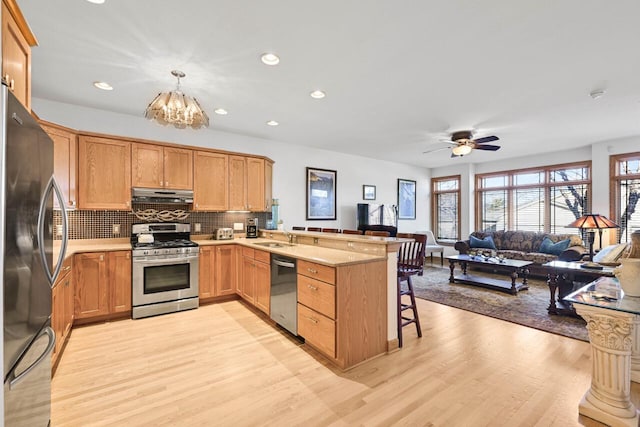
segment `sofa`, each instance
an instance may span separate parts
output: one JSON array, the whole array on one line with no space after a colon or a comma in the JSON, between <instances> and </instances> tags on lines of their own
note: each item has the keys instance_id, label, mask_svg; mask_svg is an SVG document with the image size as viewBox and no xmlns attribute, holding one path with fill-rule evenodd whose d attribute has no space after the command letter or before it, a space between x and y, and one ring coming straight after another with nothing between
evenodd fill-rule
<instances>
[{"instance_id":1,"label":"sofa","mask_svg":"<svg viewBox=\"0 0 640 427\"><path fill-rule=\"evenodd\" d=\"M572 261L578 261L582 259L584 254L588 253L580 236L576 234L555 234L526 231L494 231L488 232L476 231L471 234L469 240L455 242L454 248L461 254L466 254L471 250L482 252L491 252L490 248L481 246L489 246L489 237L494 242L496 255L502 255L506 258L530 261L534 263L529 268L530 274L546 276L547 272L542 265L553 260Z\"/></svg>"}]
</instances>

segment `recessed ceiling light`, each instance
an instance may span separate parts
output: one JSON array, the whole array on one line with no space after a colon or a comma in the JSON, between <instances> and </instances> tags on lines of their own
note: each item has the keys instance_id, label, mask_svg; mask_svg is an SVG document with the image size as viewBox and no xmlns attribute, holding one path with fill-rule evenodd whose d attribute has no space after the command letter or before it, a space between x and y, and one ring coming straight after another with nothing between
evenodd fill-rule
<instances>
[{"instance_id":1,"label":"recessed ceiling light","mask_svg":"<svg viewBox=\"0 0 640 427\"><path fill-rule=\"evenodd\" d=\"M326 95L327 94L323 91L319 90L316 90L312 92L311 91L310 95L312 98L317 99L321 99L325 97Z\"/></svg>"},{"instance_id":2,"label":"recessed ceiling light","mask_svg":"<svg viewBox=\"0 0 640 427\"><path fill-rule=\"evenodd\" d=\"M261 56L261 60L264 64L269 65L277 65L280 61L280 59L276 54L272 53L265 53Z\"/></svg>"},{"instance_id":3,"label":"recessed ceiling light","mask_svg":"<svg viewBox=\"0 0 640 427\"><path fill-rule=\"evenodd\" d=\"M222 108L218 108L214 110L214 114L215 113L219 115L226 115L228 114L227 110L226 110Z\"/></svg>"},{"instance_id":4,"label":"recessed ceiling light","mask_svg":"<svg viewBox=\"0 0 640 427\"><path fill-rule=\"evenodd\" d=\"M274 120L270 120L266 122L267 125L272 126L278 126L279 124L280 123Z\"/></svg>"},{"instance_id":5,"label":"recessed ceiling light","mask_svg":"<svg viewBox=\"0 0 640 427\"><path fill-rule=\"evenodd\" d=\"M105 82L99 81L95 81L93 84L96 88L107 91L109 91L113 90L113 87L109 84Z\"/></svg>"},{"instance_id":6,"label":"recessed ceiling light","mask_svg":"<svg viewBox=\"0 0 640 427\"><path fill-rule=\"evenodd\" d=\"M86 0L89 2L95 4L101 4L105 3L105 0Z\"/></svg>"}]
</instances>

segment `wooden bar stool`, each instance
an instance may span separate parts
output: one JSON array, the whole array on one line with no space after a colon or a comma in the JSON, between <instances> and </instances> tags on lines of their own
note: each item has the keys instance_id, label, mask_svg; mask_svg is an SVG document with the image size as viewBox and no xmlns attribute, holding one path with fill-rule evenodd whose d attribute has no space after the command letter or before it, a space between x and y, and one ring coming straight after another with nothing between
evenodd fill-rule
<instances>
[{"instance_id":1,"label":"wooden bar stool","mask_svg":"<svg viewBox=\"0 0 640 427\"><path fill-rule=\"evenodd\" d=\"M339 233L340 231L339 229L333 228L322 228L321 231L327 233Z\"/></svg>"},{"instance_id":2,"label":"wooden bar stool","mask_svg":"<svg viewBox=\"0 0 640 427\"><path fill-rule=\"evenodd\" d=\"M307 231L321 232L321 228L319 227L307 227Z\"/></svg>"},{"instance_id":3,"label":"wooden bar stool","mask_svg":"<svg viewBox=\"0 0 640 427\"><path fill-rule=\"evenodd\" d=\"M301 231L305 230L305 227L303 226L294 226L293 225L292 230L296 230Z\"/></svg>"},{"instance_id":4,"label":"wooden bar stool","mask_svg":"<svg viewBox=\"0 0 640 427\"><path fill-rule=\"evenodd\" d=\"M403 347L402 328L415 322L418 337L422 337L421 329L411 277L422 272L425 256L425 247L427 235L415 234L411 236L415 241L403 243L399 250L397 269L397 310L398 324L397 322L399 347ZM407 310L412 310L414 317L408 317L402 314ZM402 301L403 296L409 296L409 304ZM405 280L407 284L406 289L402 286Z\"/></svg>"},{"instance_id":5,"label":"wooden bar stool","mask_svg":"<svg viewBox=\"0 0 640 427\"><path fill-rule=\"evenodd\" d=\"M361 230L355 230L343 229L342 232L344 234L361 235L363 234L363 231Z\"/></svg>"}]
</instances>

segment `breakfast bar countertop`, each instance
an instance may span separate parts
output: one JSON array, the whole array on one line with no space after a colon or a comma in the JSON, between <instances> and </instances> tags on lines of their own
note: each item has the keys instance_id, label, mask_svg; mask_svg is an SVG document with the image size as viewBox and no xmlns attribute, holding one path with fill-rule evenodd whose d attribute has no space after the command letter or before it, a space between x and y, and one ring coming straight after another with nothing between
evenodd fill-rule
<instances>
[{"instance_id":1,"label":"breakfast bar countertop","mask_svg":"<svg viewBox=\"0 0 640 427\"><path fill-rule=\"evenodd\" d=\"M243 246L304 260L330 266L348 265L386 260L386 256L367 254L311 245L299 244L290 245L284 242L263 238L252 238L248 239L243 237L230 240L195 240L198 244L203 246L225 244L239 244ZM271 243L276 246L267 246Z\"/></svg>"}]
</instances>

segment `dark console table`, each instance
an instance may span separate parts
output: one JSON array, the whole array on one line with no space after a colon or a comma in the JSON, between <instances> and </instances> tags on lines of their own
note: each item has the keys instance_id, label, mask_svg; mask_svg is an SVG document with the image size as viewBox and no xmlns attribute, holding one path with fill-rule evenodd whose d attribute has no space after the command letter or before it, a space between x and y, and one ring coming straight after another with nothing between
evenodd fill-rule
<instances>
[{"instance_id":1,"label":"dark console table","mask_svg":"<svg viewBox=\"0 0 640 427\"><path fill-rule=\"evenodd\" d=\"M527 278L529 271L527 267L533 262L518 260L490 258L480 256L460 255L446 257L450 265L450 274L449 283L455 283L455 282L473 285L506 292L516 295L518 291L528 289ZM495 279L488 277L467 274L468 265L473 265L486 268L490 268L510 273L511 281ZM455 263L459 263L462 269L462 274L454 276ZM522 283L515 282L519 276L522 277Z\"/></svg>"},{"instance_id":2,"label":"dark console table","mask_svg":"<svg viewBox=\"0 0 640 427\"><path fill-rule=\"evenodd\" d=\"M613 268L604 266L600 269L582 268L582 262L568 262L555 260L542 265L549 270L547 282L550 290L550 303L548 309L549 314L568 315L575 316L577 315L571 303L563 299L574 290L574 282L578 283L579 287L600 277L614 277ZM558 293L556 298L556 292Z\"/></svg>"}]
</instances>

